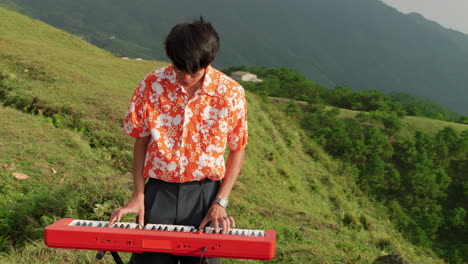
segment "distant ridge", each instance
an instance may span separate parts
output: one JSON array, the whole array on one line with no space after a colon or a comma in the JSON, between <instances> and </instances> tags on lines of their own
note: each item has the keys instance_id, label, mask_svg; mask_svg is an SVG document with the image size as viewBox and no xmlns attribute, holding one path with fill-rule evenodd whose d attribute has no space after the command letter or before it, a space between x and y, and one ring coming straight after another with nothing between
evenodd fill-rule
<instances>
[{"instance_id":1,"label":"distant ridge","mask_svg":"<svg viewBox=\"0 0 468 264\"><path fill-rule=\"evenodd\" d=\"M79 4L70 0L53 0L45 2L33 0L0 0L0 4L9 6L75 34L89 34L94 44L123 56L158 59L165 59L161 43L166 33L174 23L202 15L215 24L222 37L221 53L216 63L221 67L236 65L264 66L271 67L289 66L308 76L312 80L328 87L339 85L350 87L354 90L378 89L384 92L404 92L435 101L462 114L468 114L468 84L468 36L456 31L445 28L416 14L404 14L378 0L319 0L311 1L249 0L227 1L206 0L201 3L187 0L173 2L164 0L140 0L138 4L121 0L103 0L96 2L83 2Z\"/></svg>"}]
</instances>

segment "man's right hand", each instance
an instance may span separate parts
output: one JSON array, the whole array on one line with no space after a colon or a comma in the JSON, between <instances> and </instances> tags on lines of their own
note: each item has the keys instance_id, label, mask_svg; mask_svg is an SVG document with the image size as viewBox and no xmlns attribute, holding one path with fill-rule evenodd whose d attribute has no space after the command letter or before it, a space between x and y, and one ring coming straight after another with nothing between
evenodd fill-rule
<instances>
[{"instance_id":1,"label":"man's right hand","mask_svg":"<svg viewBox=\"0 0 468 264\"><path fill-rule=\"evenodd\" d=\"M138 214L138 223L142 228L144 225L144 216L145 212L144 207L144 198L134 198L124 207L118 208L112 211L109 222L109 226L113 225L116 222L120 222L123 215L130 213L134 213Z\"/></svg>"}]
</instances>

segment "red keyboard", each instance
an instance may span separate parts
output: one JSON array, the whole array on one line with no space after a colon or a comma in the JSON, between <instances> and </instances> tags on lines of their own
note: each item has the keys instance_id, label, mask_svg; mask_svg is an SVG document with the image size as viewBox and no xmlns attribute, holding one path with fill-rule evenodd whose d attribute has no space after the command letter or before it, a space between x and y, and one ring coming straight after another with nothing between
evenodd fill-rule
<instances>
[{"instance_id":1,"label":"red keyboard","mask_svg":"<svg viewBox=\"0 0 468 264\"><path fill-rule=\"evenodd\" d=\"M212 226L199 231L193 226L147 224L143 227L133 223L119 223L109 226L109 222L82 220L77 220L70 218L64 218L46 227L44 236L45 244L50 247L61 248L140 253L145 252L155 252L170 253L175 255L211 257L268 260L273 259L275 254L276 234L275 230L263 230L231 229L228 234L216 234Z\"/></svg>"}]
</instances>

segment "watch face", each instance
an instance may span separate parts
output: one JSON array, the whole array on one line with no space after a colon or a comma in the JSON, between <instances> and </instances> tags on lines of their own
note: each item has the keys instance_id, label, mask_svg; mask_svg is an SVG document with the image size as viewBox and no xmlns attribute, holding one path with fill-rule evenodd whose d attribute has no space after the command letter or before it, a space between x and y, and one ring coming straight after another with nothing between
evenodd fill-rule
<instances>
[{"instance_id":1,"label":"watch face","mask_svg":"<svg viewBox=\"0 0 468 264\"><path fill-rule=\"evenodd\" d=\"M226 207L228 204L228 200L224 199L217 199L217 201L222 207Z\"/></svg>"}]
</instances>

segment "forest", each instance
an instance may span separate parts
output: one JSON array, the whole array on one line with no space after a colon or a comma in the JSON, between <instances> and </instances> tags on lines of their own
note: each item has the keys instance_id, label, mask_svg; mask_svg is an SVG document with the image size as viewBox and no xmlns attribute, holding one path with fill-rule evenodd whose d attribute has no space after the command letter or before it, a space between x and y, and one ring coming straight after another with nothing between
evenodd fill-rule
<instances>
[{"instance_id":1,"label":"forest","mask_svg":"<svg viewBox=\"0 0 468 264\"><path fill-rule=\"evenodd\" d=\"M261 67L234 66L222 70L228 74L237 71L253 72L263 81L259 83L240 82L245 88L262 96L266 102L272 97L278 97L294 99L283 103L282 109L289 115L299 120L302 127L308 132L308 136L317 142L331 155L351 166L356 172L358 184L362 191L386 206L399 230L410 240L419 245L433 249L441 256L453 263L465 263L468 259L468 227L467 223L468 197L468 130L458 132L450 126L442 127L434 136L417 129L412 136L402 136L398 133L401 128L400 117L414 115L453 121L466 124L467 116L459 115L433 102L401 94L386 95L376 90L353 92L348 87L339 87L329 90L311 81L296 71L287 67L266 69ZM340 109L350 109L360 111L354 118L343 118L339 116Z\"/></svg>"}]
</instances>

